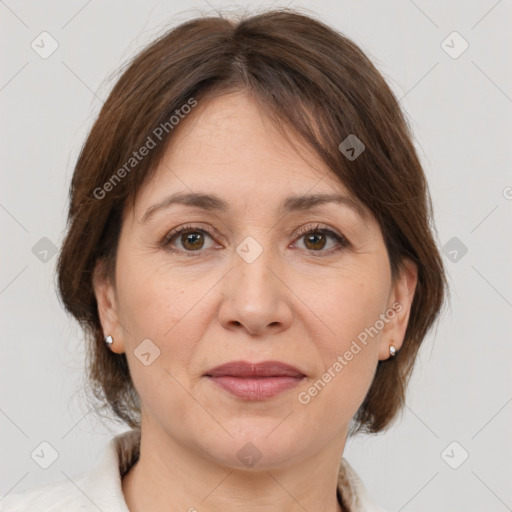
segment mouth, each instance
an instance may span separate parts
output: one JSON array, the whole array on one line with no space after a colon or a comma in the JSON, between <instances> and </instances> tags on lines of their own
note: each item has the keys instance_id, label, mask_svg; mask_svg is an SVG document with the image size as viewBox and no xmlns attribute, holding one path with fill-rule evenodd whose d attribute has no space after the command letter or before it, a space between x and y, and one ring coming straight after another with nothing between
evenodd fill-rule
<instances>
[{"instance_id":1,"label":"mouth","mask_svg":"<svg viewBox=\"0 0 512 512\"><path fill-rule=\"evenodd\" d=\"M300 369L278 361L266 361L258 363L251 363L243 361L234 361L215 367L203 375L213 383L234 396L247 400L263 400L271 398L285 391L295 387L307 377Z\"/></svg>"}]
</instances>

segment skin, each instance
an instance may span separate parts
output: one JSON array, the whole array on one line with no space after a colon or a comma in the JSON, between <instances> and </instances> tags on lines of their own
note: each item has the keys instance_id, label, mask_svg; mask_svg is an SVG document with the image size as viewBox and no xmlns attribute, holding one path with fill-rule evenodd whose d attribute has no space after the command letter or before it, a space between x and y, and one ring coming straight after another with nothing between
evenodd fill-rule
<instances>
[{"instance_id":1,"label":"skin","mask_svg":"<svg viewBox=\"0 0 512 512\"><path fill-rule=\"evenodd\" d=\"M417 279L417 269L411 264L398 280L392 283L388 257L380 228L372 216L366 222L345 204L327 203L312 210L280 215L275 210L283 199L293 194L348 192L319 158L302 145L299 156L245 92L238 92L203 101L177 126L164 158L153 178L139 191L134 209L126 213L121 230L114 283L96 272L94 286L104 333L114 336L113 351L126 354L133 380L142 402L141 458L124 478L121 486L131 512L181 510L220 511L342 511L336 497L338 466L345 445L349 424L369 389L379 360L389 358L389 344L401 349ZM298 386L267 400L249 401L234 397L202 376L208 369L232 360L260 361L277 360L296 366L307 375ZM317 381L366 327L372 326L397 301L403 308L385 325L307 405L297 399ZM177 204L157 212L145 222L141 220L147 209L174 192L202 192L218 195L229 204L229 212L208 211ZM175 227L192 224L189 234L208 226L214 233L195 240L179 234L170 245L177 252L171 252L159 243ZM347 238L352 246L344 248L329 234L318 241L296 233L300 227L316 228L317 223ZM148 337L161 353L148 367L133 354L138 345ZM255 261L248 263L235 250L250 235L264 250ZM263 456L252 468L243 465L236 453L250 441Z\"/></svg>"}]
</instances>

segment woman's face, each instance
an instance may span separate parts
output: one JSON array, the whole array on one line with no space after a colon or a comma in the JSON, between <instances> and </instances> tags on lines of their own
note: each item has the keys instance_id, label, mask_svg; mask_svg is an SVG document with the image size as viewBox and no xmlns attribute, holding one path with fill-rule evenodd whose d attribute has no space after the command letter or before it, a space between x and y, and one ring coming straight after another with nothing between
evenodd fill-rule
<instances>
[{"instance_id":1,"label":"woman's face","mask_svg":"<svg viewBox=\"0 0 512 512\"><path fill-rule=\"evenodd\" d=\"M389 344L399 349L403 340L416 281L415 269L394 284L391 280L390 267L382 234L374 218L362 216L350 202L291 200L293 196L338 195L348 198L348 192L315 155L307 151L307 162L292 149L248 97L238 92L200 103L178 127L156 174L139 193L135 207L124 219L118 247L115 287L101 278L94 281L104 333L114 335L113 351L126 353L132 378L141 400L143 433L228 467L283 467L324 451L340 458L350 421L369 389L379 360L389 358ZM278 361L297 368L297 375L275 367L267 377L233 376L234 370L216 374L210 370L228 362L251 362ZM193 194L215 197L171 202L168 198ZM186 230L174 236L172 232L180 227Z\"/></svg>"}]
</instances>

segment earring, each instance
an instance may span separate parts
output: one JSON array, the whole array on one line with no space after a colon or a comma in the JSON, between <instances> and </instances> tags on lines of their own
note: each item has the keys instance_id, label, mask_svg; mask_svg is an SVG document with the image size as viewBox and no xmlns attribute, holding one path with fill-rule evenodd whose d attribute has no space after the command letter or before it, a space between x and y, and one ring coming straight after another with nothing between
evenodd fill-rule
<instances>
[{"instance_id":1,"label":"earring","mask_svg":"<svg viewBox=\"0 0 512 512\"><path fill-rule=\"evenodd\" d=\"M110 335L109 335L104 338L104 341L110 349L114 341L112 336Z\"/></svg>"},{"instance_id":2,"label":"earring","mask_svg":"<svg viewBox=\"0 0 512 512\"><path fill-rule=\"evenodd\" d=\"M390 356L393 357L394 357L396 353L396 349L395 349L394 345L390 345L389 350Z\"/></svg>"}]
</instances>

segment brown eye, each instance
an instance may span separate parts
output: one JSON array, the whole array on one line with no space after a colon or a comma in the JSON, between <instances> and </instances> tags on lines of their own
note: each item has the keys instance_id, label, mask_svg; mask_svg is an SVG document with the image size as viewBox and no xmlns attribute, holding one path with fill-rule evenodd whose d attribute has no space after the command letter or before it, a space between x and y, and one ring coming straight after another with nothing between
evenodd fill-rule
<instances>
[{"instance_id":1,"label":"brown eye","mask_svg":"<svg viewBox=\"0 0 512 512\"><path fill-rule=\"evenodd\" d=\"M197 250L202 248L204 244L204 237L203 233L199 232L189 232L187 233L181 234L180 239L183 247L188 250Z\"/></svg>"},{"instance_id":2,"label":"brown eye","mask_svg":"<svg viewBox=\"0 0 512 512\"><path fill-rule=\"evenodd\" d=\"M313 233L304 236L305 244L307 248L315 250L320 250L324 248L326 244L326 235L323 233Z\"/></svg>"},{"instance_id":3,"label":"brown eye","mask_svg":"<svg viewBox=\"0 0 512 512\"><path fill-rule=\"evenodd\" d=\"M207 249L213 246L212 241L208 247L207 245L207 240L208 238L213 241L213 234L209 233L207 229L203 228L199 229L192 226L182 226L168 233L161 242L161 246L172 252L190 253L197 252L201 252L202 249Z\"/></svg>"},{"instance_id":4,"label":"brown eye","mask_svg":"<svg viewBox=\"0 0 512 512\"><path fill-rule=\"evenodd\" d=\"M299 232L300 240L305 240L303 242L307 252L312 253L328 254L337 250L350 247L349 241L344 237L329 229L320 227L320 225L312 227L307 227ZM329 240L332 240L331 246L324 250L329 243Z\"/></svg>"}]
</instances>

